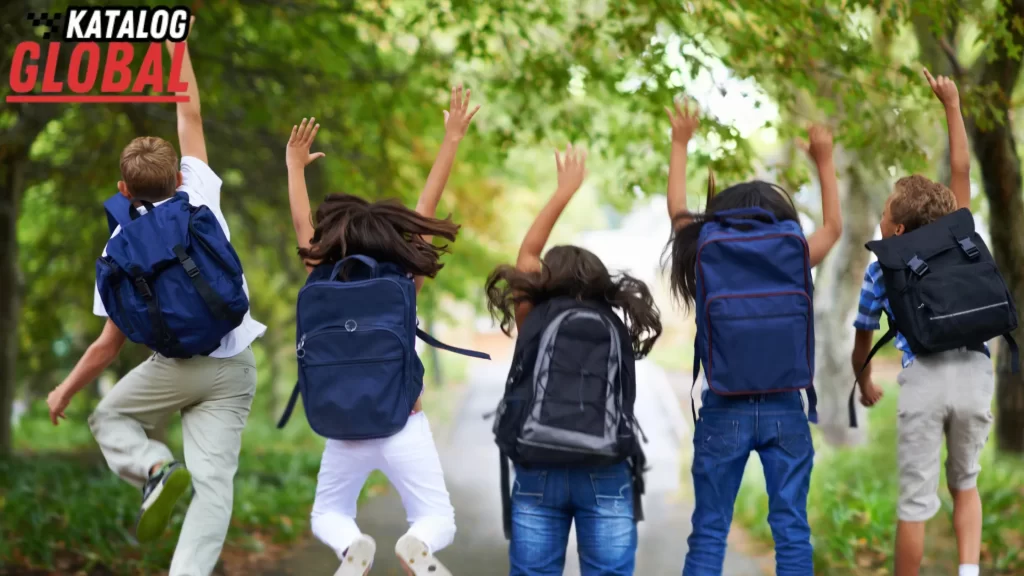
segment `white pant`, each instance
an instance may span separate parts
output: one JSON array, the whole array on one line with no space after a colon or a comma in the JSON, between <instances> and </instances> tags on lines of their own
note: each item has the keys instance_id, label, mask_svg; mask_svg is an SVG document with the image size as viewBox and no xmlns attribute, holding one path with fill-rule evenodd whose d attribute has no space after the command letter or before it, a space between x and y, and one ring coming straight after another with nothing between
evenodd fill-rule
<instances>
[{"instance_id":1,"label":"white pant","mask_svg":"<svg viewBox=\"0 0 1024 576\"><path fill-rule=\"evenodd\" d=\"M445 484L441 464L426 415L421 412L410 416L406 426L396 435L386 438L357 441L328 440L322 457L315 500L311 517L311 527L315 536L334 550L340 559L353 540L361 534L355 522L358 496L370 473L377 469L381 470L396 488L402 500L410 526L408 533L423 541L434 553L453 543L456 529L453 510Z\"/></svg>"}]
</instances>

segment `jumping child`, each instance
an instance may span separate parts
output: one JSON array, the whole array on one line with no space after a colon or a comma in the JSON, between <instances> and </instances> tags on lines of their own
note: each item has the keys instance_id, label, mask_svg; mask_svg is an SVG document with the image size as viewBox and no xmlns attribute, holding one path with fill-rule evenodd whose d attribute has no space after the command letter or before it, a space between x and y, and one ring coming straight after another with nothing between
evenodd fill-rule
<instances>
[{"instance_id":1,"label":"jumping child","mask_svg":"<svg viewBox=\"0 0 1024 576\"><path fill-rule=\"evenodd\" d=\"M515 267L499 266L486 281L489 309L509 336L514 325L518 332L512 368L494 427L502 458L503 502L512 576L562 575L570 528L575 521L582 575L633 575L644 462L633 412L636 388L634 359L646 357L663 329L650 291L644 283L625 274L612 275L596 255L578 246L555 246L542 258L541 253L560 214L581 185L585 174L585 155L569 146L562 158L556 151L557 190L524 237ZM515 463L515 488L508 487L508 457Z\"/></svg>"},{"instance_id":2,"label":"jumping child","mask_svg":"<svg viewBox=\"0 0 1024 576\"><path fill-rule=\"evenodd\" d=\"M313 225L304 175L305 166L324 154L308 152L319 128L312 117L294 128L286 150L291 211L300 253L310 276L299 297L300 340L297 347L307 419L316 431L328 437L321 462L311 524L314 535L334 550L342 562L336 576L368 574L377 547L372 537L361 533L355 521L358 496L370 472L382 470L400 494L411 525L394 549L409 575L451 576L433 554L451 544L457 529L437 450L427 418L420 408L423 368L414 350L415 297L427 276L433 278L443 266L438 259L448 249L430 243L433 235L453 242L460 226L434 217L460 142L479 106L469 110L470 91L452 88L449 112L445 112L446 135L414 212L393 199L372 202L347 194L330 194L319 207ZM303 323L314 306L331 313L341 310L345 316L336 320L340 327L307 335ZM382 281L369 292L333 295L326 289L356 290L374 280ZM315 398L308 392L316 382L324 386ZM392 415L394 422L385 422L373 415ZM400 308L380 308L392 303Z\"/></svg>"},{"instance_id":3,"label":"jumping child","mask_svg":"<svg viewBox=\"0 0 1024 576\"><path fill-rule=\"evenodd\" d=\"M137 137L121 152L119 194L106 203L116 224L99 264L93 313L108 318L103 330L65 380L48 397L51 419L56 426L72 396L97 377L114 361L128 337L155 350L154 355L122 378L100 402L88 422L109 466L125 480L142 489L143 500L135 533L140 542L152 541L164 532L176 501L192 485L195 491L182 527L169 572L171 576L208 576L216 566L229 525L242 434L256 389L256 366L250 344L266 330L248 314L248 289L229 239L230 233L220 207L221 180L208 164L196 79L186 45L181 70L188 100L176 104L181 165L171 144L157 137ZM185 465L175 461L167 446L146 436L175 412L181 412Z\"/></svg>"},{"instance_id":4,"label":"jumping child","mask_svg":"<svg viewBox=\"0 0 1024 576\"><path fill-rule=\"evenodd\" d=\"M898 458L900 481L895 569L897 576L915 576L919 570L925 546L925 522L940 510L938 490L942 439L947 446L946 481L953 498L953 521L960 559L959 576L978 576L982 528L982 506L976 483L980 470L979 459L992 423L991 404L994 391L993 367L985 340L994 334L981 335L954 348L944 347L934 354L915 354L912 344L946 331L960 337L1009 319L1016 325L1012 302L986 248L978 237L973 238L977 246L967 245L973 234L973 219L970 214L970 159L967 136L955 82L945 77L933 78L927 70L923 71L937 99L943 104L948 125L950 157L950 188L917 174L899 179L885 205L880 225L883 240L867 245L880 256L868 265L863 281L858 312L854 325L856 332L852 363L859 377L862 405L873 406L884 394L872 379L869 361L874 331L879 329L883 310L890 320L896 348L903 353L899 384ZM887 294L883 262L893 271L893 259L886 258L886 246L898 246L902 253L920 255L920 263L895 257L897 268L917 268L905 290L892 289L897 294ZM928 284L937 287L927 300L913 303L911 312L899 306L903 293ZM917 330L904 331L912 315L923 311L933 335ZM960 252L974 248L973 255Z\"/></svg>"},{"instance_id":5,"label":"jumping child","mask_svg":"<svg viewBox=\"0 0 1024 576\"><path fill-rule=\"evenodd\" d=\"M823 225L805 239L800 229L797 210L784 190L762 180L736 184L714 195L712 182L704 214L689 213L686 204L687 146L700 121L688 102L666 109L673 127L667 199L674 232L671 242L671 281L674 293L697 314L697 335L695 347L694 381L702 364L706 382L701 393L702 405L694 433L693 475L695 504L683 576L721 575L735 500L750 452L756 450L762 460L769 500L768 519L775 543L778 576L813 576L812 550L806 505L814 453L807 419L816 420L815 397L812 385L814 349L811 268L821 262L838 239L842 228L831 136L823 126L811 127L808 153L817 166L822 196ZM807 390L808 411L805 415L801 390Z\"/></svg>"}]
</instances>

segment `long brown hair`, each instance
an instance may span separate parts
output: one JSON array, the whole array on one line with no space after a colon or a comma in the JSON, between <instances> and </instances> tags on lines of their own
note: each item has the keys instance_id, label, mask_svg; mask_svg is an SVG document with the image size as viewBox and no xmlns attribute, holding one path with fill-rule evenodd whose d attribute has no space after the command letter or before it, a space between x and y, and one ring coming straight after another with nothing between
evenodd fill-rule
<instances>
[{"instance_id":1,"label":"long brown hair","mask_svg":"<svg viewBox=\"0 0 1024 576\"><path fill-rule=\"evenodd\" d=\"M439 259L442 254L448 252L448 245L438 246L424 240L423 236L438 236L449 241L455 240L459 227L448 218L442 220L423 216L393 199L371 202L349 194L332 194L325 199L316 212L314 234L309 248L300 248L297 253L309 264L333 263L351 254L360 254L398 265L412 275L434 277L443 266Z\"/></svg>"},{"instance_id":2,"label":"long brown hair","mask_svg":"<svg viewBox=\"0 0 1024 576\"><path fill-rule=\"evenodd\" d=\"M566 297L605 303L623 312L636 358L642 358L648 354L662 331L659 312L649 289L645 283L627 274L611 275L599 258L589 250L569 245L552 247L543 258L541 270L537 272L525 272L508 265L499 266L490 275L486 284L488 307L492 317L499 320L502 331L509 336L515 321L515 306L523 301L538 304L554 297Z\"/></svg>"}]
</instances>

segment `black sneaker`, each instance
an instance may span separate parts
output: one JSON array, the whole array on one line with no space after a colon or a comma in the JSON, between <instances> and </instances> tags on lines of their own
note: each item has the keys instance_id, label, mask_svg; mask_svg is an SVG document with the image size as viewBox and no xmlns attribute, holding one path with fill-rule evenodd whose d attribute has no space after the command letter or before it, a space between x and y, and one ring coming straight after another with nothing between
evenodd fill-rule
<instances>
[{"instance_id":1,"label":"black sneaker","mask_svg":"<svg viewBox=\"0 0 1024 576\"><path fill-rule=\"evenodd\" d=\"M136 537L139 542L147 542L155 540L164 532L174 507L178 500L191 485L191 473L181 464L174 461L163 466L150 476L143 489L143 503L140 511L136 529Z\"/></svg>"}]
</instances>

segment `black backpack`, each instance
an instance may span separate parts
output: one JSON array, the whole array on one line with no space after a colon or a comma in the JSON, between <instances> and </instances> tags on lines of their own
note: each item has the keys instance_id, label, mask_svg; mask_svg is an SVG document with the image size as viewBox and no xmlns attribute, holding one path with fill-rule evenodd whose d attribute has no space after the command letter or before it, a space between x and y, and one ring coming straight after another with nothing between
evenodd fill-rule
<instances>
[{"instance_id":1,"label":"black backpack","mask_svg":"<svg viewBox=\"0 0 1024 576\"><path fill-rule=\"evenodd\" d=\"M537 305L526 318L518 336L504 395L497 408L493 430L501 455L503 514L506 537L510 537L511 507L508 459L525 468L533 466L581 467L611 465L629 460L633 471L634 518L642 521L640 499L643 489L644 456L637 437L641 432L633 414L635 398L635 360L629 335L625 325L609 306L567 298L555 298Z\"/></svg>"},{"instance_id":2,"label":"black backpack","mask_svg":"<svg viewBox=\"0 0 1024 576\"><path fill-rule=\"evenodd\" d=\"M973 217L969 209L960 209L936 221L908 233L867 243L866 248L875 253L880 264L892 313L888 330L870 352L861 372L880 348L892 340L898 332L905 338L913 354L920 356L961 348L984 350L984 342L1002 335L1010 346L1013 372L1019 371L1019 348L1010 334L1019 324L1013 299L984 241L975 230ZM854 400L855 385L850 397L849 408L852 426L856 427Z\"/></svg>"}]
</instances>

